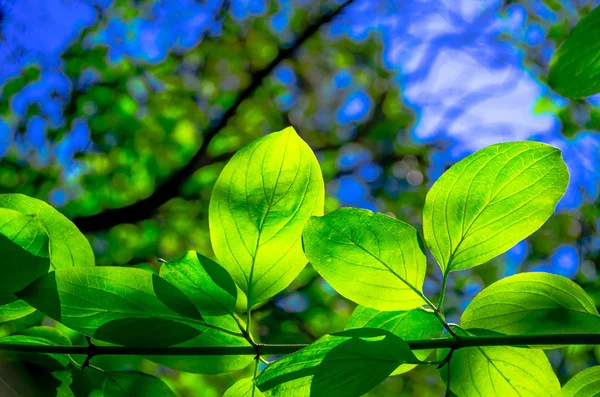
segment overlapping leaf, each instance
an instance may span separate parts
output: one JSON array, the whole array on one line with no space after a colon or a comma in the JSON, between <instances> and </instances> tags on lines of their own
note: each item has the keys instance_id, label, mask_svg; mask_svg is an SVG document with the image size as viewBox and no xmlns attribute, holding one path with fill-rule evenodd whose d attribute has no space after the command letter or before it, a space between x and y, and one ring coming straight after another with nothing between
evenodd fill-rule
<instances>
[{"instance_id":1,"label":"overlapping leaf","mask_svg":"<svg viewBox=\"0 0 600 397\"><path fill-rule=\"evenodd\" d=\"M364 306L380 310L406 310L415 308L425 304L422 293L422 287L426 270L426 260L416 231L412 226L383 214L352 208L341 208L325 216L311 218L303 233L303 241L305 252L312 265L329 284L342 295Z\"/></svg>"},{"instance_id":2,"label":"overlapping leaf","mask_svg":"<svg viewBox=\"0 0 600 397\"><path fill-rule=\"evenodd\" d=\"M443 174L428 193L423 214L423 227L426 242L444 272L468 269L486 262L509 249L517 243L539 229L552 214L556 205L566 190L569 178L567 168L558 149L545 144L533 142L512 142L489 146L460 161Z\"/></svg>"},{"instance_id":3,"label":"overlapping leaf","mask_svg":"<svg viewBox=\"0 0 600 397\"><path fill-rule=\"evenodd\" d=\"M170 345L180 343L198 336L205 327L201 316L188 298L173 285L151 273L140 269L115 267L80 267L61 269L47 274L37 279L24 290L19 292L17 296L50 317L79 332L108 342L125 345L140 346Z\"/></svg>"},{"instance_id":4,"label":"overlapping leaf","mask_svg":"<svg viewBox=\"0 0 600 397\"><path fill-rule=\"evenodd\" d=\"M443 332L443 326L440 321L432 312L419 308L407 311L395 311L383 312L361 306L358 306L354 311L347 324L345 329L366 328L377 328L386 330L406 341L413 340L437 338L441 337ZM391 375L395 375L401 374L409 371L417 366L417 364L402 364ZM417 359L423 361L431 354L432 350L426 349L421 350L416 350L413 352Z\"/></svg>"},{"instance_id":5,"label":"overlapping leaf","mask_svg":"<svg viewBox=\"0 0 600 397\"><path fill-rule=\"evenodd\" d=\"M55 328L44 326L37 326L25 330L21 332L0 338L0 345L5 344L31 346L71 346L70 340ZM43 354L33 353L7 352L3 354L3 358L9 358L34 363L44 368L51 370L61 369L67 366L70 362L69 358L63 354Z\"/></svg>"},{"instance_id":6,"label":"overlapping leaf","mask_svg":"<svg viewBox=\"0 0 600 397\"><path fill-rule=\"evenodd\" d=\"M537 273L523 273L502 279L492 284L475 297L466 309L461 318L461 327L466 328L480 328L510 335L560 333L600 333L600 316L592 299L582 288L569 279L554 274Z\"/></svg>"},{"instance_id":7,"label":"overlapping leaf","mask_svg":"<svg viewBox=\"0 0 600 397\"><path fill-rule=\"evenodd\" d=\"M0 194L0 208L17 211L23 214L35 217L36 221L40 223L49 239L50 270L75 266L94 266L94 254L88 241L72 222L59 212L45 202L20 194L10 194ZM0 322L11 321L27 315L35 311L31 306L22 301L18 300L11 294L7 295L4 290L0 288ZM42 274L37 274L32 280ZM27 275L34 275L30 271ZM5 267L1 264L0 269ZM8 258L8 254L3 256Z\"/></svg>"},{"instance_id":8,"label":"overlapping leaf","mask_svg":"<svg viewBox=\"0 0 600 397\"><path fill-rule=\"evenodd\" d=\"M311 149L291 127L259 139L238 151L224 168L213 189L209 210L210 234L213 248L220 264L224 266L247 296L251 307L281 291L298 275L307 262L301 247L301 232L310 216L323 214L324 186L319 165Z\"/></svg>"},{"instance_id":9,"label":"overlapping leaf","mask_svg":"<svg viewBox=\"0 0 600 397\"><path fill-rule=\"evenodd\" d=\"M306 348L277 360L266 368L254 382L266 396L288 396L293 395L329 397L355 397L362 396L388 376L402 363L414 363L418 361L406 343L401 339L389 332L381 329L364 329L348 330L340 333L324 336Z\"/></svg>"},{"instance_id":10,"label":"overlapping leaf","mask_svg":"<svg viewBox=\"0 0 600 397\"><path fill-rule=\"evenodd\" d=\"M160 270L160 276L177 287L190 298L200 312L204 315L220 315L234 313L237 297L237 290L234 281L224 268L213 261L193 251L188 251L183 257L163 264Z\"/></svg>"},{"instance_id":11,"label":"overlapping leaf","mask_svg":"<svg viewBox=\"0 0 600 397\"><path fill-rule=\"evenodd\" d=\"M248 366L255 358L250 355L223 355L215 356L148 356L147 358L157 363L178 371L204 374L216 374L240 370ZM197 337L181 344L175 345L179 347L195 347L244 346L250 346L247 340L242 337L224 333L215 329L208 329ZM209 324L234 332L239 330L238 326L231 316L204 316L204 321Z\"/></svg>"}]
</instances>

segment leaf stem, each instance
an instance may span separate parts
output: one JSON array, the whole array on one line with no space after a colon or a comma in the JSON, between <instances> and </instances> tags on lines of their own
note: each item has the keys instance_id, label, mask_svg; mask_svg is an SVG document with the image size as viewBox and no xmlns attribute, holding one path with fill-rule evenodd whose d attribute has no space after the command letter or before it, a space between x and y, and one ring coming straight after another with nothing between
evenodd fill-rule
<instances>
[{"instance_id":1,"label":"leaf stem","mask_svg":"<svg viewBox=\"0 0 600 397\"><path fill-rule=\"evenodd\" d=\"M412 350L420 350L442 348L458 349L471 347L502 346L524 347L550 345L600 345L600 334L548 334L544 335L522 335L462 336L458 338L438 338L406 341ZM115 346L94 346L94 355L162 355L184 356L201 355L257 355L257 349L261 355L278 355L291 354L309 345L306 344L259 344L255 346L180 347L137 347ZM0 351L10 351L28 353L67 354L80 354L85 355L90 352L90 346L61 346L29 345L5 343L0 343Z\"/></svg>"},{"instance_id":2,"label":"leaf stem","mask_svg":"<svg viewBox=\"0 0 600 397\"><path fill-rule=\"evenodd\" d=\"M447 269L445 272L444 270L443 278L440 295L437 307L441 311L439 312L443 312L443 305L445 297L448 277L449 273Z\"/></svg>"}]
</instances>

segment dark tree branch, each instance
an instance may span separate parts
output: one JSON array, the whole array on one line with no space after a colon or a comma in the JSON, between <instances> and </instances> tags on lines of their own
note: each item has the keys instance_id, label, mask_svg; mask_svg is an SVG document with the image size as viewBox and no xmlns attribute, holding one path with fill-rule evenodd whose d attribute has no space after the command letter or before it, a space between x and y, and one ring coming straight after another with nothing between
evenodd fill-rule
<instances>
[{"instance_id":1,"label":"dark tree branch","mask_svg":"<svg viewBox=\"0 0 600 397\"><path fill-rule=\"evenodd\" d=\"M93 356L105 355L181 356L230 355L256 355L258 348L260 355L278 355L291 354L309 345L303 344L259 344L255 347L251 346L186 347L136 347L114 346L62 346L38 345L29 345L10 343L0 343L0 351L9 351L27 353L67 354L83 354L88 355L93 352ZM439 338L405 341L412 350L448 348L455 350L472 347L499 346L528 347L546 345L600 345L600 334L549 334L547 335L518 335L464 336L452 338Z\"/></svg>"},{"instance_id":2,"label":"dark tree branch","mask_svg":"<svg viewBox=\"0 0 600 397\"><path fill-rule=\"evenodd\" d=\"M187 164L164 182L148 197L130 205L115 209L110 209L94 215L76 218L72 220L82 232L97 232L124 223L135 223L151 217L157 209L169 200L178 196L182 185L194 172L203 167L216 161L211 157L207 156L207 151L211 141L227 124L242 103L253 95L270 73L283 61L293 56L297 49L317 32L320 28L328 23L354 1L347 0L332 12L325 14L306 29L299 37L291 47L280 50L278 56L263 69L258 71L252 75L252 81L250 85L240 92L232 106L228 108L216 124L208 128L204 134L202 144L197 152Z\"/></svg>"}]
</instances>

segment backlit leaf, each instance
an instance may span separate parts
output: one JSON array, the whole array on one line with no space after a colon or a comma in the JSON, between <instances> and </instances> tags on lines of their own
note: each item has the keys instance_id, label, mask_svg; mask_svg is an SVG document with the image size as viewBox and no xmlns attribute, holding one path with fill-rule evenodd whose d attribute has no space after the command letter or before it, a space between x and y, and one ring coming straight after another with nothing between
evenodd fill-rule
<instances>
[{"instance_id":1,"label":"backlit leaf","mask_svg":"<svg viewBox=\"0 0 600 397\"><path fill-rule=\"evenodd\" d=\"M574 376L564 385L559 394L559 397L597 397L600 392L600 366L594 366L578 373Z\"/></svg>"},{"instance_id":2,"label":"backlit leaf","mask_svg":"<svg viewBox=\"0 0 600 397\"><path fill-rule=\"evenodd\" d=\"M473 328L480 328L510 335L560 333L600 333L600 317L593 301L580 286L569 279L553 274L533 272L519 274L502 279L492 284L476 296L463 313L461 320L461 326L466 329Z\"/></svg>"},{"instance_id":3,"label":"backlit leaf","mask_svg":"<svg viewBox=\"0 0 600 397\"><path fill-rule=\"evenodd\" d=\"M414 363L418 361L406 343L401 339L389 332L381 329L370 329L364 328L349 330L335 334L324 336L304 349L284 357L270 364L255 381L259 389L267 396L286 396L357 397L366 393L392 373L402 363Z\"/></svg>"},{"instance_id":4,"label":"backlit leaf","mask_svg":"<svg viewBox=\"0 0 600 397\"><path fill-rule=\"evenodd\" d=\"M247 296L251 306L269 298L288 286L304 267L307 262L301 247L301 235L303 227L310 216L323 214L324 186L319 164L309 146L298 136L293 128L289 127L279 132L265 136L240 149L228 163L220 175L213 189L209 209L209 222L212 245L219 263L224 266Z\"/></svg>"},{"instance_id":5,"label":"backlit leaf","mask_svg":"<svg viewBox=\"0 0 600 397\"><path fill-rule=\"evenodd\" d=\"M560 384L543 350L505 346L488 346L486 347L472 347L459 349L454 352L450 361L450 390L459 397L549 397L557 395L560 389ZM440 371L447 383L447 367L443 367Z\"/></svg>"},{"instance_id":6,"label":"backlit leaf","mask_svg":"<svg viewBox=\"0 0 600 397\"><path fill-rule=\"evenodd\" d=\"M304 249L312 265L329 284L342 295L364 306L380 310L407 310L422 306L425 302L422 297L422 287L426 270L426 260L416 231L412 226L383 214L355 208L341 208L325 216L311 218L307 224L303 234Z\"/></svg>"},{"instance_id":7,"label":"backlit leaf","mask_svg":"<svg viewBox=\"0 0 600 397\"><path fill-rule=\"evenodd\" d=\"M423 215L423 226L425 238L434 256L444 272L468 269L486 262L509 249L517 243L539 229L552 214L556 205L566 190L569 178L567 168L558 149L545 144L533 142L512 142L489 146L461 160L442 175L427 194Z\"/></svg>"}]
</instances>

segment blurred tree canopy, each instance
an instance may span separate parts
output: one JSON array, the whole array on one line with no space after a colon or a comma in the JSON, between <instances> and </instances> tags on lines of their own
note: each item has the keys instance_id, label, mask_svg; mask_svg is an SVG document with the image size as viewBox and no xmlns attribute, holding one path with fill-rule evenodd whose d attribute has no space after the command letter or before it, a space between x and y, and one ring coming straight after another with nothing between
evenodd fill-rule
<instances>
[{"instance_id":1,"label":"blurred tree canopy","mask_svg":"<svg viewBox=\"0 0 600 397\"><path fill-rule=\"evenodd\" d=\"M0 0L0 192L19 192L48 201L76 223L91 241L99 265L137 266L157 271L161 258L173 259L191 248L211 257L207 212L212 186L228 159L238 148L263 135L292 125L317 153L327 186L326 213L345 204L388 213L419 226L427 188L455 161L490 143L535 139L561 148L572 180L554 216L542 229L487 266L451 276L447 300L449 321L456 320L475 294L497 278L523 271L543 270L572 278L600 302L600 285L596 269L600 259L599 211L600 153L600 95L570 102L553 92L546 84L550 57L579 20L597 5L599 1L551 0L375 0L272 0L184 0L162 1L126 0ZM334 292L309 266L286 291L255 312L258 335L268 343L303 343L343 328L354 306ZM107 370L133 368L159 375L182 396L217 396L251 369L219 376L179 373L137 357L98 357L91 360ZM445 389L434 368L421 367L402 376L391 377L367 395L372 396L402 395L439 396ZM550 351L550 358L562 380L600 360L600 348L579 347ZM95 395L99 380L92 374L82 373L72 383L77 396ZM0 326L0 336L45 320L38 313ZM425 281L425 293L439 290L440 275L433 270Z\"/></svg>"}]
</instances>

